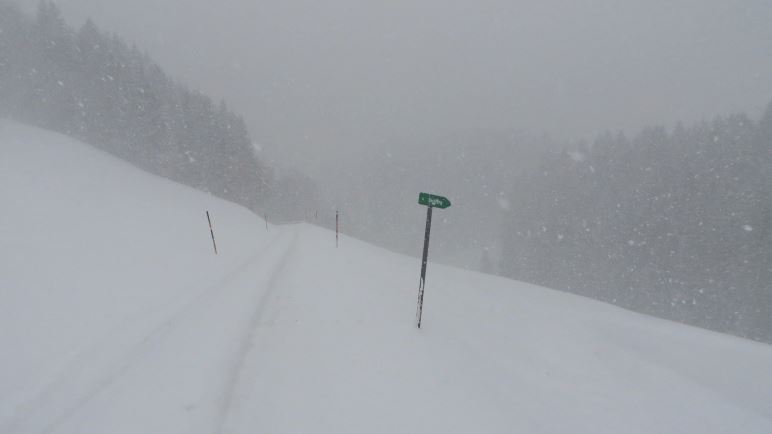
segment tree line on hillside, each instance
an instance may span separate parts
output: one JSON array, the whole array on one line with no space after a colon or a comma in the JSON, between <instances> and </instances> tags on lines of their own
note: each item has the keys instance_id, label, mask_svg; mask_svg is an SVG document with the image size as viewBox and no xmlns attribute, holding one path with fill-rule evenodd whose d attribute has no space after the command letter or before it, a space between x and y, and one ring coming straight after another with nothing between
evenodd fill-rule
<instances>
[{"instance_id":1,"label":"tree line on hillside","mask_svg":"<svg viewBox=\"0 0 772 434\"><path fill-rule=\"evenodd\" d=\"M772 104L758 123L741 114L687 127L679 125L670 132L662 128L649 128L630 139L621 134L603 134L594 141L545 158L538 169L521 176L510 198L512 205L502 232L504 246L500 269L503 275L611 302L626 308L719 331L772 342Z\"/></svg>"},{"instance_id":2,"label":"tree line on hillside","mask_svg":"<svg viewBox=\"0 0 772 434\"><path fill-rule=\"evenodd\" d=\"M35 17L27 17L11 0L0 0L0 115L69 135L103 149L148 171L241 204L256 210L269 192L272 174L257 157L244 121L222 103L216 104L206 96L186 88L168 77L157 64L135 47L130 47L117 37L106 34L89 21L76 31L65 24L55 4L42 0Z\"/></svg>"}]
</instances>

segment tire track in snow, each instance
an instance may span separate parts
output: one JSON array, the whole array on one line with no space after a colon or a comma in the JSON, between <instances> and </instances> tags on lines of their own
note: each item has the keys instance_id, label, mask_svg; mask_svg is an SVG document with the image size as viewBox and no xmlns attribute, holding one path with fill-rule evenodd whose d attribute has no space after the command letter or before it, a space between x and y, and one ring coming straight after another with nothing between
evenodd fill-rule
<instances>
[{"instance_id":1,"label":"tire track in snow","mask_svg":"<svg viewBox=\"0 0 772 434\"><path fill-rule=\"evenodd\" d=\"M147 313L139 315L123 323L91 345L78 352L56 376L31 398L18 406L16 416L0 427L0 432L17 433L47 433L53 431L79 409L108 387L121 375L142 359L149 349L175 328L176 323L189 312L197 306L220 294L218 290L236 280L254 264L260 261L271 252L274 247L287 234L281 233L269 241L266 246L234 268L214 283L179 303L174 303L179 297L173 297ZM159 318L135 330L132 326L146 318L153 316ZM124 342L129 339L130 344L119 347L114 354L109 349L112 342ZM93 359L99 360L101 355L104 359L100 361L100 374L93 375ZM51 421L51 414L55 415Z\"/></svg>"},{"instance_id":2,"label":"tire track in snow","mask_svg":"<svg viewBox=\"0 0 772 434\"><path fill-rule=\"evenodd\" d=\"M215 420L215 433L226 434L225 428L234 400L235 391L240 381L246 360L253 350L252 344L262 318L270 304L269 299L276 292L279 279L285 272L292 256L298 236L298 232L293 232L293 238L289 246L273 270L263 293L257 302L256 307L249 321L248 327L242 339L227 381L224 388Z\"/></svg>"}]
</instances>

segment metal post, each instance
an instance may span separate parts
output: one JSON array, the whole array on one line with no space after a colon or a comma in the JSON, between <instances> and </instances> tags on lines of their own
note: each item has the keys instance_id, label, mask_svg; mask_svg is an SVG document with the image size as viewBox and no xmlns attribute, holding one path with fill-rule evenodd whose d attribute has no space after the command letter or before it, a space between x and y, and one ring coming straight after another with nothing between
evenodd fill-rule
<instances>
[{"instance_id":1,"label":"metal post","mask_svg":"<svg viewBox=\"0 0 772 434\"><path fill-rule=\"evenodd\" d=\"M420 330L421 325L423 300L425 285L425 279L428 260L428 253L431 225L432 213L433 206L427 206L427 214L425 234L422 263L421 274L419 284L418 304L417 315L417 325Z\"/></svg>"},{"instance_id":2,"label":"metal post","mask_svg":"<svg viewBox=\"0 0 772 434\"><path fill-rule=\"evenodd\" d=\"M340 211L336 210L336 248L338 248L339 244L339 212Z\"/></svg>"},{"instance_id":3,"label":"metal post","mask_svg":"<svg viewBox=\"0 0 772 434\"><path fill-rule=\"evenodd\" d=\"M210 215L208 210L206 211L207 219L209 224L210 232L213 243L214 251L216 255L217 253L217 249L211 220Z\"/></svg>"}]
</instances>

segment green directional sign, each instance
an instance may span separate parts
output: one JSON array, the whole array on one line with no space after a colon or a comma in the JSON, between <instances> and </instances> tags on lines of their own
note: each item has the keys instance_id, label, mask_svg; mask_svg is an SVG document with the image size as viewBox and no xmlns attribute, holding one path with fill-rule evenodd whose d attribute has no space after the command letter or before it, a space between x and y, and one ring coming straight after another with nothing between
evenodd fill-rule
<instances>
[{"instance_id":1,"label":"green directional sign","mask_svg":"<svg viewBox=\"0 0 772 434\"><path fill-rule=\"evenodd\" d=\"M421 192L419 195L418 203L422 205L443 209L450 207L451 205L450 201L446 198L441 196L425 193Z\"/></svg>"}]
</instances>

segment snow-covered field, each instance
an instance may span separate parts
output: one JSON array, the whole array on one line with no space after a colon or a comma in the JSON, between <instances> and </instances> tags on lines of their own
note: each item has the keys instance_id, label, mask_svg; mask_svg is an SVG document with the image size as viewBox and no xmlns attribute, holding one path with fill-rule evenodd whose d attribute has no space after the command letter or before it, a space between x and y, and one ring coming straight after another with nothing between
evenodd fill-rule
<instances>
[{"instance_id":1,"label":"snow-covered field","mask_svg":"<svg viewBox=\"0 0 772 434\"><path fill-rule=\"evenodd\" d=\"M431 264L427 281L423 329L414 326L418 262L345 237L337 250L333 233L308 225L270 226L245 209L148 174L69 138L0 120L0 350L0 433L410 433L617 432L772 433L772 347L639 315L604 304L518 282ZM211 211L220 255L214 255L204 211Z\"/></svg>"}]
</instances>

